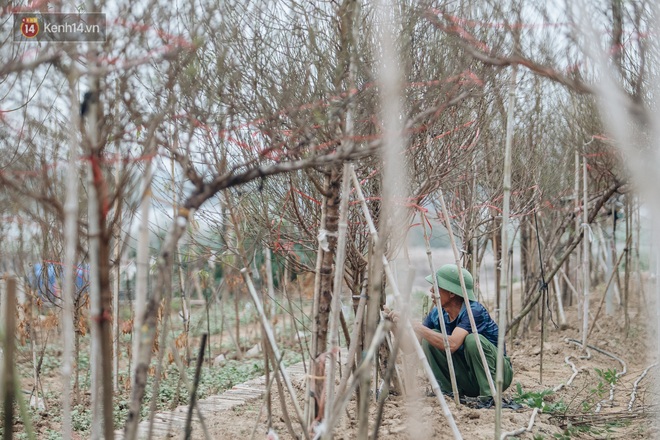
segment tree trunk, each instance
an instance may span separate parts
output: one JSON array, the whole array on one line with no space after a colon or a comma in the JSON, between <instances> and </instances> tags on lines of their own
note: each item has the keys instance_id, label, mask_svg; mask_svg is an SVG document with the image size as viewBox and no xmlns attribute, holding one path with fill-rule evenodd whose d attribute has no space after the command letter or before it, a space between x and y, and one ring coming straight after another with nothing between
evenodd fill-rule
<instances>
[{"instance_id":1,"label":"tree trunk","mask_svg":"<svg viewBox=\"0 0 660 440\"><path fill-rule=\"evenodd\" d=\"M318 313L315 318L318 331L317 336L316 353L312 354L316 360L326 350L329 327L328 329L333 288L334 268L334 259L336 251L339 215L341 172L341 166L332 166L324 200L326 207L326 232L327 246L323 252L320 269L320 291L318 309ZM318 362L315 376L321 379L316 379L316 389L315 394L319 400L323 394L324 386L325 362ZM317 416L321 416L318 412L317 407Z\"/></svg>"},{"instance_id":2,"label":"tree trunk","mask_svg":"<svg viewBox=\"0 0 660 440\"><path fill-rule=\"evenodd\" d=\"M156 335L158 311L162 296L171 295L172 287L172 278L173 256L176 249L176 243L184 232L188 221L188 209L182 207L163 245L158 261L157 282L152 294L148 300L142 316L138 317L144 324L134 336L139 339L138 344L139 349L136 358L134 373L133 384L126 423L124 430L124 439L129 440L135 440L137 435L137 429L139 421L140 407L146 389L147 379L153 344Z\"/></svg>"},{"instance_id":3,"label":"tree trunk","mask_svg":"<svg viewBox=\"0 0 660 440\"><path fill-rule=\"evenodd\" d=\"M632 232L632 205L630 202L630 196L626 196L625 213L626 211L625 224L625 228L627 240L625 244L625 267L623 293L624 313L625 318L624 333L627 338L630 328L629 303L629 289L631 265L631 254L630 252L631 242L628 238Z\"/></svg>"},{"instance_id":4,"label":"tree trunk","mask_svg":"<svg viewBox=\"0 0 660 440\"><path fill-rule=\"evenodd\" d=\"M63 289L61 294L63 315L62 320L62 343L63 348L61 372L63 385L62 404L62 435L64 440L70 440L72 436L72 424L71 411L72 405L71 378L73 366L73 355L78 356L78 333L76 329L77 319L75 294L82 294L76 291L76 285L75 281L77 276L76 252L78 241L78 190L79 186L78 157L75 153L79 148L78 134L79 128L77 101L73 80L72 78L70 84L71 98L71 124L70 153L67 180L67 193L64 208L64 229L65 253L63 277ZM78 398L78 365L76 361L76 372L73 397Z\"/></svg>"}]
</instances>

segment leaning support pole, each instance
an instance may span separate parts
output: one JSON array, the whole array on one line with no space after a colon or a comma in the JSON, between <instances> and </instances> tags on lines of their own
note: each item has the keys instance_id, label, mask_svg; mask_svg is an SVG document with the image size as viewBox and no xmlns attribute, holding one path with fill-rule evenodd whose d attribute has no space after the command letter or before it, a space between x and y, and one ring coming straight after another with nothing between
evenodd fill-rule
<instances>
[{"instance_id":1,"label":"leaning support pole","mask_svg":"<svg viewBox=\"0 0 660 440\"><path fill-rule=\"evenodd\" d=\"M589 242L586 236L587 229L589 229L588 208L587 162L586 156L585 156L583 159L583 222L582 226L584 229L585 236L583 240L583 262L583 314L582 337L582 347L586 349L587 345L587 341L589 321L589 301L590 279L589 261L590 257Z\"/></svg>"},{"instance_id":2,"label":"leaning support pole","mask_svg":"<svg viewBox=\"0 0 660 440\"><path fill-rule=\"evenodd\" d=\"M587 339L590 335L595 327L601 312L603 304L607 296L607 292L613 281L621 263L622 259L626 253L625 249L619 256L616 261L612 267L612 271L607 281L604 293L602 297L595 315L593 319L593 324L589 330L587 334ZM629 247L632 239L632 233L627 238L625 246L627 248Z\"/></svg>"},{"instance_id":3,"label":"leaning support pole","mask_svg":"<svg viewBox=\"0 0 660 440\"><path fill-rule=\"evenodd\" d=\"M499 397L486 359L471 308L466 306L473 334L476 336L475 339L480 357L485 370L491 392L495 401ZM462 267L459 253L452 230L449 215L442 190L439 190L439 194L443 215L453 251L455 259L455 263L459 268ZM466 286L462 271L458 271L463 296L469 302ZM504 329L500 329L499 332L502 333Z\"/></svg>"},{"instance_id":4,"label":"leaning support pole","mask_svg":"<svg viewBox=\"0 0 660 440\"><path fill-rule=\"evenodd\" d=\"M420 344L409 321L408 316L405 316L403 326L400 331L404 337L407 336L412 343L419 360L423 367L425 373L440 404L444 414L451 428L455 439L463 439L442 393L440 387ZM369 211L360 183L354 170L351 176L355 187L357 196L359 201L373 241L375 245L379 240L378 234ZM400 293L388 261L383 255L383 267L389 283L391 287L396 301L400 301L402 297Z\"/></svg>"},{"instance_id":5,"label":"leaning support pole","mask_svg":"<svg viewBox=\"0 0 660 440\"><path fill-rule=\"evenodd\" d=\"M335 403L335 407L326 421L317 428L317 433L315 440L323 436L331 437L332 432L332 428L338 421L340 416L344 411L348 403L353 392L361 382L361 376L370 374L370 366L376 354L377 348L385 341L387 321L381 320L374 332L374 335L368 349L362 355L362 360L354 373L351 377L352 380L345 393L338 394L338 398Z\"/></svg>"},{"instance_id":6,"label":"leaning support pole","mask_svg":"<svg viewBox=\"0 0 660 440\"><path fill-rule=\"evenodd\" d=\"M350 375L350 371L355 363L355 356L358 348L361 342L360 333L364 315L364 309L366 305L367 291L367 285L368 279L366 278L362 287L360 297L355 315L356 317L353 326L352 335L348 350L347 361L343 368L340 383L336 393L337 396L342 396L346 389ZM335 402L335 407L338 405Z\"/></svg>"},{"instance_id":7,"label":"leaning support pole","mask_svg":"<svg viewBox=\"0 0 660 440\"><path fill-rule=\"evenodd\" d=\"M341 293L343 284L344 266L346 251L346 238L348 226L348 205L350 185L350 175L352 168L351 163L344 163L343 168L342 185L340 197L338 232L333 288L333 295L331 303L331 312L329 322L329 334L326 351L328 354L326 362L326 381L325 385L326 395L325 410L324 419L329 419L333 405L335 386L335 381L337 358L337 352L339 329L339 320L341 309Z\"/></svg>"},{"instance_id":8,"label":"leaning support pole","mask_svg":"<svg viewBox=\"0 0 660 440\"><path fill-rule=\"evenodd\" d=\"M189 405L186 420L184 432L184 439L187 440L191 439L192 429L192 422L193 410L196 404L196 397L201 374L206 343L208 334L204 333L201 340L194 379L192 389L190 393Z\"/></svg>"},{"instance_id":9,"label":"leaning support pole","mask_svg":"<svg viewBox=\"0 0 660 440\"><path fill-rule=\"evenodd\" d=\"M559 317L559 323L561 328L566 328L566 316L563 305L563 301L560 287L558 278L553 278L554 291L556 299L557 309Z\"/></svg>"},{"instance_id":10,"label":"leaning support pole","mask_svg":"<svg viewBox=\"0 0 660 440\"><path fill-rule=\"evenodd\" d=\"M297 396L285 366L282 364L282 356L276 343L273 331L260 299L256 291L247 267L244 267L241 271L247 285L249 292L257 310L260 320L275 358L274 362L278 367L291 398L295 411L304 433L305 437L309 439L302 411L298 402Z\"/></svg>"},{"instance_id":11,"label":"leaning support pole","mask_svg":"<svg viewBox=\"0 0 660 440\"><path fill-rule=\"evenodd\" d=\"M441 301L439 295L439 289L432 257L429 237L426 230L427 219L424 213L422 213L421 223L422 223L427 255L433 280L433 299L441 317ZM444 319L439 319L445 348L445 352L448 362L453 394L456 405L460 405L460 399L458 391L452 355Z\"/></svg>"},{"instance_id":12,"label":"leaning support pole","mask_svg":"<svg viewBox=\"0 0 660 440\"><path fill-rule=\"evenodd\" d=\"M500 397L502 393L503 383L504 349L507 319L507 299L510 287L508 282L509 258L508 229L509 225L511 182L511 152L513 139L514 107L516 84L516 76L517 70L514 65L512 73L509 94L506 132L503 185L503 210L501 228L501 241L502 253L501 267L504 272L500 277L500 295L498 319L498 339L496 369L496 381L497 393L493 394L496 409L495 418L495 440L499 438L501 430L501 424L502 402ZM543 331L541 337L541 357L543 345ZM489 370L484 358L485 370ZM544 311L545 305L541 304ZM476 327L472 324L474 331ZM449 229L449 234L453 235ZM542 320L542 329L544 324Z\"/></svg>"}]
</instances>

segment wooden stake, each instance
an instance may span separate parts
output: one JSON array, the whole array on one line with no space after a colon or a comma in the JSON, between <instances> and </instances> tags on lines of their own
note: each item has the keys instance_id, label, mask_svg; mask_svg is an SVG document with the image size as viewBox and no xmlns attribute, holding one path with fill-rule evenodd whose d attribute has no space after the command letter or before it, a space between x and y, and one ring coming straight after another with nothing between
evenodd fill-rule
<instances>
[{"instance_id":1,"label":"wooden stake","mask_svg":"<svg viewBox=\"0 0 660 440\"><path fill-rule=\"evenodd\" d=\"M355 319L353 326L351 341L349 345L347 360L348 360L342 372L342 378L336 392L336 396L341 396L344 394L350 375L350 371L356 363L355 358L356 353L361 341L360 335L364 316L364 309L366 305L366 295L368 279L365 277L357 308L355 315Z\"/></svg>"},{"instance_id":2,"label":"wooden stake","mask_svg":"<svg viewBox=\"0 0 660 440\"><path fill-rule=\"evenodd\" d=\"M350 174L352 170L352 165L348 163L344 163L343 167L342 186L339 212L338 235L333 286L333 295L331 305L331 309L329 335L326 352L328 353L326 364L326 378L325 389L326 397L324 417L326 420L330 415L333 404L335 383L336 367L336 347L338 350L338 334L339 320L341 309L341 294L343 285L344 265L346 253L346 238L348 226L348 205L350 185Z\"/></svg>"},{"instance_id":3,"label":"wooden stake","mask_svg":"<svg viewBox=\"0 0 660 440\"><path fill-rule=\"evenodd\" d=\"M575 151L574 166L574 188L573 195L574 199L575 225L575 234L577 235L581 228L580 225L580 218L577 214L580 209L580 156L579 151L576 147ZM576 289L575 298L578 304L578 316L581 309L582 303L582 299L579 294L576 293L579 288L580 279L579 274L579 264L576 263L581 261L580 249L577 248L576 254L575 275L575 285Z\"/></svg>"},{"instance_id":4,"label":"wooden stake","mask_svg":"<svg viewBox=\"0 0 660 440\"><path fill-rule=\"evenodd\" d=\"M305 438L309 438L305 421L303 417L303 413L300 408L296 394L285 366L282 364L282 356L276 343L274 335L271 327L253 283L247 267L244 267L241 272L246 282L248 289L259 315L260 319L274 356L274 362L279 365L279 369L291 398L295 411L301 425Z\"/></svg>"},{"instance_id":5,"label":"wooden stake","mask_svg":"<svg viewBox=\"0 0 660 440\"><path fill-rule=\"evenodd\" d=\"M606 292L612 283L615 278L616 273L624 255L626 255L626 249L620 254L612 268L612 271L608 279L606 286L605 291ZM602 308L604 302L606 298L606 294L604 293L599 304L596 314L593 320L593 325L588 332L587 337L591 336L593 329L596 324ZM631 242L632 234L628 236L625 246L628 247Z\"/></svg>"},{"instance_id":6,"label":"wooden stake","mask_svg":"<svg viewBox=\"0 0 660 440\"><path fill-rule=\"evenodd\" d=\"M625 321L624 322L624 332L627 338L630 328L629 303L629 287L631 275L630 273L631 269L631 256L630 249L632 233L632 206L630 202L630 196L626 196L626 201L625 205L626 209L625 226L627 241L624 250L625 258L624 291L623 296Z\"/></svg>"},{"instance_id":7,"label":"wooden stake","mask_svg":"<svg viewBox=\"0 0 660 440\"><path fill-rule=\"evenodd\" d=\"M119 393L119 342L119 300L120 284L121 262L121 220L122 204L119 197L116 197L113 205L113 209L116 220L114 238L114 252L115 268L113 280L112 311L113 371L113 392ZM120 179L121 161L117 161L115 165L114 175L115 181L115 188L119 188L120 184ZM115 141L115 151L118 157L120 157L121 151L120 139L118 136ZM117 96L120 96L119 80L115 82ZM119 100L115 100L114 113L118 113L117 105L118 107Z\"/></svg>"},{"instance_id":8,"label":"wooden stake","mask_svg":"<svg viewBox=\"0 0 660 440\"><path fill-rule=\"evenodd\" d=\"M503 209L501 229L501 253L502 257L500 265L504 273L500 275L498 323L498 339L496 369L496 390L493 394L496 408L495 421L495 439L499 439L501 428L501 420L502 402L501 398L503 386L504 356L504 350L507 320L507 299L509 295L509 242L508 237L511 184L511 154L513 138L514 108L517 70L515 64L512 71L509 93L504 162L503 179ZM468 299L466 308L470 313L470 320L473 327L484 367L489 377L489 384L491 381L489 368L483 352L472 316ZM444 214L448 224L449 220L447 214ZM448 229L449 234L453 237L452 230ZM462 280L462 271L458 271ZM454 253L458 261L458 253ZM546 305L542 304L543 311Z\"/></svg>"},{"instance_id":9,"label":"wooden stake","mask_svg":"<svg viewBox=\"0 0 660 440\"><path fill-rule=\"evenodd\" d=\"M192 433L192 416L196 401L196 395L199 383L205 350L205 347L208 335L204 333L201 340L197 361L195 374L190 398L185 427L185 431L184 436L185 440L189 440Z\"/></svg>"},{"instance_id":10,"label":"wooden stake","mask_svg":"<svg viewBox=\"0 0 660 440\"><path fill-rule=\"evenodd\" d=\"M587 341L589 321L589 301L590 279L589 263L590 259L589 242L589 236L586 235L590 233L588 213L588 199L587 164L586 157L583 157L583 211L582 215L584 232L582 255L583 273L583 315L582 338L582 346L585 351L587 346Z\"/></svg>"},{"instance_id":11,"label":"wooden stake","mask_svg":"<svg viewBox=\"0 0 660 440\"><path fill-rule=\"evenodd\" d=\"M16 290L16 282L14 278L10 278L6 280L6 291L4 305L5 330L4 333L4 367L3 388L4 392L3 401L4 425L3 438L7 440L13 439L13 422L15 395L15 386L14 367L15 357L14 350L15 328Z\"/></svg>"}]
</instances>

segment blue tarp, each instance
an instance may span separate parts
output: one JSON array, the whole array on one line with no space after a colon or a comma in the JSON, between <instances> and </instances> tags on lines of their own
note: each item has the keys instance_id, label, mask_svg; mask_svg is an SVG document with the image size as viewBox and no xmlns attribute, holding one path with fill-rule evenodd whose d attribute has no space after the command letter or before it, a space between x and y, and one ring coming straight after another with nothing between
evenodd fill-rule
<instances>
[{"instance_id":1,"label":"blue tarp","mask_svg":"<svg viewBox=\"0 0 660 440\"><path fill-rule=\"evenodd\" d=\"M43 264L38 263L33 265L32 273L29 274L28 281L31 288L35 289L42 298L51 300L60 298L61 294L62 279L63 271L61 265L50 263L45 263L45 270ZM76 293L80 293L88 288L88 265L84 266L77 266L75 285L76 289Z\"/></svg>"}]
</instances>

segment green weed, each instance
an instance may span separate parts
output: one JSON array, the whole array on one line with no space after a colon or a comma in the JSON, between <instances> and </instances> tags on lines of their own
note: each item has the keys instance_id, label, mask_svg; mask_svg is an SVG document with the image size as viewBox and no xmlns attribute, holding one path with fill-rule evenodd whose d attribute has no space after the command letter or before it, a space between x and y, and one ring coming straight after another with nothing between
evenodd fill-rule
<instances>
[{"instance_id":1,"label":"green weed","mask_svg":"<svg viewBox=\"0 0 660 440\"><path fill-rule=\"evenodd\" d=\"M546 401L546 397L547 397L555 393L552 390L548 389L538 392L534 391L524 391L520 383L516 383L516 395L513 399L518 403L528 406L531 408L539 408L542 412L550 414L561 414L565 413L567 409L567 406L562 399L558 402L552 402Z\"/></svg>"}]
</instances>

